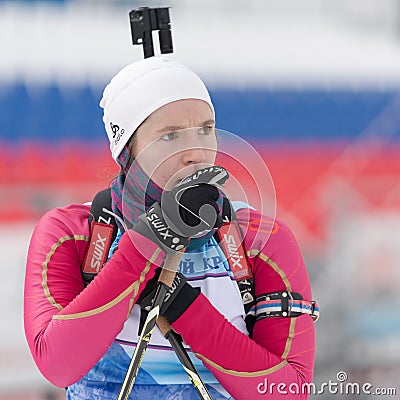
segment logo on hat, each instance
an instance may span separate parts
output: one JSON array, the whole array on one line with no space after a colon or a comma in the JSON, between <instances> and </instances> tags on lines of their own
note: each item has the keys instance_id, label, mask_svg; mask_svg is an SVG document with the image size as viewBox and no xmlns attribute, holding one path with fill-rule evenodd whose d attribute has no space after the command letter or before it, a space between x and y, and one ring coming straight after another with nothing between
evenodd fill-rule
<instances>
[{"instance_id":1,"label":"logo on hat","mask_svg":"<svg viewBox=\"0 0 400 400\"><path fill-rule=\"evenodd\" d=\"M110 123L111 131L113 132L113 136L111 137L115 138L115 137L118 132L120 128L118 125L114 124L111 121Z\"/></svg>"},{"instance_id":2,"label":"logo on hat","mask_svg":"<svg viewBox=\"0 0 400 400\"><path fill-rule=\"evenodd\" d=\"M125 131L124 129L120 129L119 125L110 122L110 127L113 134L112 137L114 140L115 138L114 145L118 145L117 144L124 133Z\"/></svg>"}]
</instances>

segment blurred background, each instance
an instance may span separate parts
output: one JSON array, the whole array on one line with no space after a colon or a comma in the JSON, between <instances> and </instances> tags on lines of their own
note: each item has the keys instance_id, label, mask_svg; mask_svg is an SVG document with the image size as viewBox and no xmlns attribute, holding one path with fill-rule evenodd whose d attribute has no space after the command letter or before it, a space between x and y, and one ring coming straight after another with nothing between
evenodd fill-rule
<instances>
[{"instance_id":1,"label":"blurred background","mask_svg":"<svg viewBox=\"0 0 400 400\"><path fill-rule=\"evenodd\" d=\"M335 382L339 371L346 371L349 382L370 383L376 388L397 388L397 394L385 396L357 395L358 399L381 398L399 399L400 355L400 124L400 0L258 0L146 1L98 0L0 1L0 294L0 399L58 399L64 396L63 390L55 388L43 379L31 359L23 333L23 284L26 253L31 233L40 216L53 207L90 200L96 192L108 185L116 169L110 155L98 105L103 88L110 78L126 64L142 58L142 48L131 45L128 11L139 6L171 6L175 57L196 71L208 85L217 111L217 127L237 134L256 147L267 164L274 179L278 202L277 215L294 230L307 261L315 298L320 304L323 313L317 324L317 352L315 383ZM341 397L327 392L311 397L327 399Z\"/></svg>"}]
</instances>

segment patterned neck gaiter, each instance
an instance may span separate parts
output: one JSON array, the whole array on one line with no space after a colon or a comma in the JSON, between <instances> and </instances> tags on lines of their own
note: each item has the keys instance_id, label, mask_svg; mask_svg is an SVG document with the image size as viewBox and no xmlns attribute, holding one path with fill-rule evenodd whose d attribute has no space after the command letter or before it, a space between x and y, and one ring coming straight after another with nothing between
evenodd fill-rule
<instances>
[{"instance_id":1,"label":"patterned neck gaiter","mask_svg":"<svg viewBox=\"0 0 400 400\"><path fill-rule=\"evenodd\" d=\"M134 162L129 169L128 173L123 173L122 171L126 170L126 165L129 159L129 149L126 145L118 158L118 162L121 167L121 171L120 175L114 179L111 185L112 204L113 212L123 219L128 228L132 228L138 220L139 216L142 214L156 202L160 202L163 190L151 180L141 168L138 163ZM117 219L117 223L120 230L124 230L120 223Z\"/></svg>"}]
</instances>

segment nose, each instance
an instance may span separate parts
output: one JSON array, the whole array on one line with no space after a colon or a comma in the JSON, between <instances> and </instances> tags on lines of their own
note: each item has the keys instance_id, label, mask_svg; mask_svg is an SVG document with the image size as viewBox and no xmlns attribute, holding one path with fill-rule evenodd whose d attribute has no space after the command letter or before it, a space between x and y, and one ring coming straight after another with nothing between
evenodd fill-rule
<instances>
[{"instance_id":1,"label":"nose","mask_svg":"<svg viewBox=\"0 0 400 400\"><path fill-rule=\"evenodd\" d=\"M189 165L201 163L204 163L206 159L205 152L206 151L202 148L196 147L192 147L183 151L182 158L182 160L185 165Z\"/></svg>"},{"instance_id":2,"label":"nose","mask_svg":"<svg viewBox=\"0 0 400 400\"><path fill-rule=\"evenodd\" d=\"M186 165L196 164L200 163L204 163L206 159L206 155L204 145L197 135L197 132L190 132L185 135L184 140L183 146L184 144L184 149L182 153L182 162Z\"/></svg>"}]
</instances>

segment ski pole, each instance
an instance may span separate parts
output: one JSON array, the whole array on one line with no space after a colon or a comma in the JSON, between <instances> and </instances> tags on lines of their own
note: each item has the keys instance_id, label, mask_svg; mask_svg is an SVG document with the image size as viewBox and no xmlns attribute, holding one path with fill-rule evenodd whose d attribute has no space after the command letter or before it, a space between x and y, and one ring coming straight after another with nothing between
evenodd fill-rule
<instances>
[{"instance_id":1,"label":"ski pole","mask_svg":"<svg viewBox=\"0 0 400 400\"><path fill-rule=\"evenodd\" d=\"M200 399L205 400L212 400L211 396L208 391L199 374L192 362L187 352L182 343L180 336L174 331L172 329L168 321L165 317L159 316L157 322L158 327L163 335L170 343L177 356L186 372L194 387L199 395Z\"/></svg>"},{"instance_id":2,"label":"ski pole","mask_svg":"<svg viewBox=\"0 0 400 400\"><path fill-rule=\"evenodd\" d=\"M128 400L130 394L137 376L142 361L153 331L160 313L160 309L167 292L171 288L182 257L185 249L166 256L166 259L158 281L153 306L148 315L145 322L140 336L128 368L120 391L117 400Z\"/></svg>"}]
</instances>

